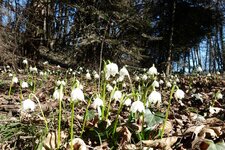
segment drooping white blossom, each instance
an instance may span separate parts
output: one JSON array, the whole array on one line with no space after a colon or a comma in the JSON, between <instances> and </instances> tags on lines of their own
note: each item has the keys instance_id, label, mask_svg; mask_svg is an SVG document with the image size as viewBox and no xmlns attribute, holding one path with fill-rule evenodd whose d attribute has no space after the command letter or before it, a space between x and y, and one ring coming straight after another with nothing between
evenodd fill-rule
<instances>
[{"instance_id":1,"label":"drooping white blossom","mask_svg":"<svg viewBox=\"0 0 225 150\"><path fill-rule=\"evenodd\" d=\"M14 76L12 79L13 84L14 83L18 83L18 78Z\"/></svg>"},{"instance_id":2,"label":"drooping white blossom","mask_svg":"<svg viewBox=\"0 0 225 150\"><path fill-rule=\"evenodd\" d=\"M153 89L154 88L158 88L159 86L159 82L155 80L154 80L152 84Z\"/></svg>"},{"instance_id":3,"label":"drooping white blossom","mask_svg":"<svg viewBox=\"0 0 225 150\"><path fill-rule=\"evenodd\" d=\"M28 88L28 83L24 81L23 81L21 85L22 88Z\"/></svg>"},{"instance_id":4,"label":"drooping white blossom","mask_svg":"<svg viewBox=\"0 0 225 150\"><path fill-rule=\"evenodd\" d=\"M64 92L59 89L56 89L53 94L53 98L57 100L62 100L64 95L63 93Z\"/></svg>"},{"instance_id":5,"label":"drooping white blossom","mask_svg":"<svg viewBox=\"0 0 225 150\"><path fill-rule=\"evenodd\" d=\"M117 101L121 100L122 96L122 92L118 90L116 91L115 91L112 97L115 101Z\"/></svg>"},{"instance_id":6,"label":"drooping white blossom","mask_svg":"<svg viewBox=\"0 0 225 150\"><path fill-rule=\"evenodd\" d=\"M30 110L33 111L35 110L36 105L32 100L28 99L27 99L23 101L22 102L22 106L21 110L24 111Z\"/></svg>"},{"instance_id":7,"label":"drooping white blossom","mask_svg":"<svg viewBox=\"0 0 225 150\"><path fill-rule=\"evenodd\" d=\"M88 71L85 76L85 77L87 80L91 80L92 78L91 79L91 75Z\"/></svg>"},{"instance_id":8,"label":"drooping white blossom","mask_svg":"<svg viewBox=\"0 0 225 150\"><path fill-rule=\"evenodd\" d=\"M83 91L79 88L74 88L71 93L71 100L76 101L84 101L85 103L84 95Z\"/></svg>"},{"instance_id":9,"label":"drooping white blossom","mask_svg":"<svg viewBox=\"0 0 225 150\"><path fill-rule=\"evenodd\" d=\"M161 94L160 93L156 91L152 91L150 95L148 97L148 102L151 104L155 104L153 105L158 104L158 105L161 104L162 98L161 99Z\"/></svg>"},{"instance_id":10,"label":"drooping white blossom","mask_svg":"<svg viewBox=\"0 0 225 150\"><path fill-rule=\"evenodd\" d=\"M156 68L153 63L153 66L150 68L149 69L147 73L150 75L157 75L158 73Z\"/></svg>"},{"instance_id":11,"label":"drooping white blossom","mask_svg":"<svg viewBox=\"0 0 225 150\"><path fill-rule=\"evenodd\" d=\"M23 64L27 65L28 63L27 59L24 59L23 62Z\"/></svg>"},{"instance_id":12,"label":"drooping white blossom","mask_svg":"<svg viewBox=\"0 0 225 150\"><path fill-rule=\"evenodd\" d=\"M141 112L139 113L143 112L144 114L145 110L143 102L140 101L140 100L136 100L138 101L133 102L131 106L130 110L132 113Z\"/></svg>"},{"instance_id":13,"label":"drooping white blossom","mask_svg":"<svg viewBox=\"0 0 225 150\"><path fill-rule=\"evenodd\" d=\"M106 65L106 72L105 77L107 81L111 75L112 76L114 77L117 73L118 75L118 68L117 64L113 63L110 63Z\"/></svg>"},{"instance_id":14,"label":"drooping white blossom","mask_svg":"<svg viewBox=\"0 0 225 150\"><path fill-rule=\"evenodd\" d=\"M175 98L180 100L184 98L185 94L183 90L179 89L175 92L174 96Z\"/></svg>"}]
</instances>

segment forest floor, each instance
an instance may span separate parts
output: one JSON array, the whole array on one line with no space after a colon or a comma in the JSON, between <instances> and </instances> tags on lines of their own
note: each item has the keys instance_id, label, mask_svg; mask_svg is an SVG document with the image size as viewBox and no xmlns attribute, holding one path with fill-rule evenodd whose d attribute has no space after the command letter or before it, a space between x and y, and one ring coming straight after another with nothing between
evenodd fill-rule
<instances>
[{"instance_id":1,"label":"forest floor","mask_svg":"<svg viewBox=\"0 0 225 150\"><path fill-rule=\"evenodd\" d=\"M131 75L132 84L126 79L121 83L117 83L117 89L122 91L124 97L132 92L141 94L141 101L146 102L147 97L152 91L151 85L154 80L160 81L159 87L155 89L162 94L162 102L157 105L146 106L145 113L131 113L129 104L123 105L121 101L113 101L111 92L106 91L104 105L105 105L104 118L99 117L97 109L93 107L92 103L98 92L98 80L93 79L92 71L89 70L92 77L91 81L85 78L86 70L68 70L55 67L51 67L46 75L31 73L27 70L20 70L20 72L13 73L19 80L28 82L29 88L21 88L20 82L12 84L12 76L9 76L10 72L9 69L2 69L0 76L0 149L4 150L13 149L30 149L41 149L45 150L52 149L57 149L58 139L59 113L59 100L55 100L53 96L56 86L57 80L64 80L66 83L63 90L64 95L62 99L62 117L60 123L61 127L60 134L61 138L59 148L58 149L71 149L70 140L75 139L72 147L76 150L81 149L149 149L176 149L180 150L189 149L199 149L203 150L210 149L225 149L224 139L225 137L225 97L218 97L218 94L225 95L225 79L222 74L202 75L201 74L165 76L161 75L142 81L141 78L145 72L134 72L140 77L139 81L135 81L135 75ZM72 106L70 100L70 94L76 78L82 84L85 101L75 103L73 123L73 137L71 138L71 126ZM36 106L35 111L21 111L21 102L29 98L35 102ZM174 98L173 89L167 85L168 81L174 84L185 92L184 98L180 100ZM108 83L113 86L113 78ZM135 97L131 97L132 102L136 101ZM76 72L75 79L73 72ZM46 70L42 70L44 74ZM10 87L11 91L9 95Z\"/></svg>"}]
</instances>

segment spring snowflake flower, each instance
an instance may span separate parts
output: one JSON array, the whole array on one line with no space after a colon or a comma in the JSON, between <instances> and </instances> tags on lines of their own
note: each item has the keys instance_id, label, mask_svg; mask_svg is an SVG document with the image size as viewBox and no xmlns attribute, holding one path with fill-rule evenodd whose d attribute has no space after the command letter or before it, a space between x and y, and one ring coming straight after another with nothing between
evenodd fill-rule
<instances>
[{"instance_id":1,"label":"spring snowflake flower","mask_svg":"<svg viewBox=\"0 0 225 150\"><path fill-rule=\"evenodd\" d=\"M87 80L91 80L91 76L89 72L87 72L85 77Z\"/></svg>"},{"instance_id":2,"label":"spring snowflake flower","mask_svg":"<svg viewBox=\"0 0 225 150\"><path fill-rule=\"evenodd\" d=\"M153 66L150 68L149 69L147 73L150 75L157 75L158 73L156 68L153 63Z\"/></svg>"},{"instance_id":3,"label":"spring snowflake flower","mask_svg":"<svg viewBox=\"0 0 225 150\"><path fill-rule=\"evenodd\" d=\"M74 88L71 93L71 99L74 101L84 101L85 103L84 95L83 91L79 88Z\"/></svg>"},{"instance_id":4,"label":"spring snowflake flower","mask_svg":"<svg viewBox=\"0 0 225 150\"><path fill-rule=\"evenodd\" d=\"M157 87L158 88L159 86L159 82L155 80L154 80L152 84L153 89L154 88Z\"/></svg>"},{"instance_id":5,"label":"spring snowflake flower","mask_svg":"<svg viewBox=\"0 0 225 150\"><path fill-rule=\"evenodd\" d=\"M125 66L120 70L119 75L124 77L125 76L129 76L129 73Z\"/></svg>"},{"instance_id":6,"label":"spring snowflake flower","mask_svg":"<svg viewBox=\"0 0 225 150\"><path fill-rule=\"evenodd\" d=\"M95 98L93 102L93 106L95 109L101 106L103 106L103 103L102 98L101 100L98 96L97 98Z\"/></svg>"},{"instance_id":7,"label":"spring snowflake flower","mask_svg":"<svg viewBox=\"0 0 225 150\"><path fill-rule=\"evenodd\" d=\"M126 106L130 106L132 101L130 100L132 99L128 98L124 101L124 105Z\"/></svg>"},{"instance_id":8,"label":"spring snowflake flower","mask_svg":"<svg viewBox=\"0 0 225 150\"><path fill-rule=\"evenodd\" d=\"M30 72L34 72L37 73L38 72L36 67L34 67L30 66L29 68Z\"/></svg>"},{"instance_id":9,"label":"spring snowflake flower","mask_svg":"<svg viewBox=\"0 0 225 150\"><path fill-rule=\"evenodd\" d=\"M9 73L9 77L12 77L14 75L11 73Z\"/></svg>"},{"instance_id":10,"label":"spring snowflake flower","mask_svg":"<svg viewBox=\"0 0 225 150\"><path fill-rule=\"evenodd\" d=\"M139 113L143 112L144 114L145 110L144 106L143 102L142 102L138 100L134 102L133 102L131 106L130 110L132 113L141 112Z\"/></svg>"},{"instance_id":11,"label":"spring snowflake flower","mask_svg":"<svg viewBox=\"0 0 225 150\"><path fill-rule=\"evenodd\" d=\"M185 94L183 90L178 89L175 93L174 96L175 98L180 100L184 98Z\"/></svg>"},{"instance_id":12,"label":"spring snowflake flower","mask_svg":"<svg viewBox=\"0 0 225 150\"><path fill-rule=\"evenodd\" d=\"M12 80L13 83L18 83L18 78L17 77L13 77Z\"/></svg>"},{"instance_id":13,"label":"spring snowflake flower","mask_svg":"<svg viewBox=\"0 0 225 150\"><path fill-rule=\"evenodd\" d=\"M145 73L142 77L142 80L145 81L146 81L148 77L147 76Z\"/></svg>"},{"instance_id":14,"label":"spring snowflake flower","mask_svg":"<svg viewBox=\"0 0 225 150\"><path fill-rule=\"evenodd\" d=\"M23 80L21 87L24 88L28 88L28 83L24 81Z\"/></svg>"},{"instance_id":15,"label":"spring snowflake flower","mask_svg":"<svg viewBox=\"0 0 225 150\"><path fill-rule=\"evenodd\" d=\"M118 72L118 68L117 64L113 63L108 63L110 64L106 65L106 75L105 76L107 81L111 75L112 76L114 77Z\"/></svg>"},{"instance_id":16,"label":"spring snowflake flower","mask_svg":"<svg viewBox=\"0 0 225 150\"><path fill-rule=\"evenodd\" d=\"M66 83L63 79L62 81L58 80L56 83L57 86L63 85L64 87L66 84Z\"/></svg>"},{"instance_id":17,"label":"spring snowflake flower","mask_svg":"<svg viewBox=\"0 0 225 150\"><path fill-rule=\"evenodd\" d=\"M163 84L164 82L165 81L161 80L160 79L159 84Z\"/></svg>"},{"instance_id":18,"label":"spring snowflake flower","mask_svg":"<svg viewBox=\"0 0 225 150\"><path fill-rule=\"evenodd\" d=\"M148 102L151 104L155 104L153 105L158 104L159 105L160 104L162 100L161 95L160 93L156 91L152 91L150 95L148 97Z\"/></svg>"},{"instance_id":19,"label":"spring snowflake flower","mask_svg":"<svg viewBox=\"0 0 225 150\"><path fill-rule=\"evenodd\" d=\"M48 61L46 61L42 63L44 64L42 65L47 65L48 63Z\"/></svg>"},{"instance_id":20,"label":"spring snowflake flower","mask_svg":"<svg viewBox=\"0 0 225 150\"><path fill-rule=\"evenodd\" d=\"M196 71L200 73L201 72L203 71L201 67L199 65L196 69Z\"/></svg>"},{"instance_id":21,"label":"spring snowflake flower","mask_svg":"<svg viewBox=\"0 0 225 150\"><path fill-rule=\"evenodd\" d=\"M94 77L95 79L99 79L100 76L96 73L94 73Z\"/></svg>"},{"instance_id":22,"label":"spring snowflake flower","mask_svg":"<svg viewBox=\"0 0 225 150\"><path fill-rule=\"evenodd\" d=\"M222 99L223 97L223 95L219 92L217 93L216 94L216 99Z\"/></svg>"},{"instance_id":23,"label":"spring snowflake flower","mask_svg":"<svg viewBox=\"0 0 225 150\"><path fill-rule=\"evenodd\" d=\"M110 92L114 89L113 88L110 84L107 84L106 87L107 91Z\"/></svg>"},{"instance_id":24,"label":"spring snowflake flower","mask_svg":"<svg viewBox=\"0 0 225 150\"><path fill-rule=\"evenodd\" d=\"M27 59L24 59L22 63L26 65L28 64L28 63Z\"/></svg>"},{"instance_id":25,"label":"spring snowflake flower","mask_svg":"<svg viewBox=\"0 0 225 150\"><path fill-rule=\"evenodd\" d=\"M61 91L59 90L61 89L56 89L53 94L53 98L58 100L62 100L63 96L63 92Z\"/></svg>"},{"instance_id":26,"label":"spring snowflake flower","mask_svg":"<svg viewBox=\"0 0 225 150\"><path fill-rule=\"evenodd\" d=\"M28 99L27 99L23 101L22 104L22 109L20 110L25 111L30 109L32 111L34 111L36 106L36 105L32 100Z\"/></svg>"},{"instance_id":27,"label":"spring snowflake flower","mask_svg":"<svg viewBox=\"0 0 225 150\"><path fill-rule=\"evenodd\" d=\"M172 86L170 82L167 82L166 85L166 87L171 88L169 87L173 87Z\"/></svg>"},{"instance_id":28,"label":"spring snowflake flower","mask_svg":"<svg viewBox=\"0 0 225 150\"><path fill-rule=\"evenodd\" d=\"M137 81L139 81L140 77L137 75L136 74L134 80Z\"/></svg>"},{"instance_id":29,"label":"spring snowflake flower","mask_svg":"<svg viewBox=\"0 0 225 150\"><path fill-rule=\"evenodd\" d=\"M119 101L122 97L122 92L118 90L116 91L115 92L112 98L117 101Z\"/></svg>"},{"instance_id":30,"label":"spring snowflake flower","mask_svg":"<svg viewBox=\"0 0 225 150\"><path fill-rule=\"evenodd\" d=\"M40 71L39 74L41 76L45 75L44 74L43 71Z\"/></svg>"},{"instance_id":31,"label":"spring snowflake flower","mask_svg":"<svg viewBox=\"0 0 225 150\"><path fill-rule=\"evenodd\" d=\"M122 82L124 80L124 76L119 76L119 79L118 77L117 82Z\"/></svg>"}]
</instances>

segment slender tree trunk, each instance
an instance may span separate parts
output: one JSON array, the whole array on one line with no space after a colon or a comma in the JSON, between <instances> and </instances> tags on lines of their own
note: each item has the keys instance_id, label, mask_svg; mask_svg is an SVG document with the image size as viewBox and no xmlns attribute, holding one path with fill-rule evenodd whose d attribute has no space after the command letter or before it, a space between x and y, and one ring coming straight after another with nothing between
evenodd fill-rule
<instances>
[{"instance_id":1,"label":"slender tree trunk","mask_svg":"<svg viewBox=\"0 0 225 150\"><path fill-rule=\"evenodd\" d=\"M172 55L173 41L174 27L174 23L176 8L176 0L174 0L173 3L172 15L171 22L171 30L169 42L169 49L167 61L166 73L168 76L171 72L171 68L172 64L171 66L172 62L171 63L172 59Z\"/></svg>"},{"instance_id":2,"label":"slender tree trunk","mask_svg":"<svg viewBox=\"0 0 225 150\"><path fill-rule=\"evenodd\" d=\"M223 68L222 66L223 70L224 72L225 70L225 51L224 46L224 42L223 38L224 40L223 29L223 25L221 25L220 28L220 40L221 46L222 58L222 62Z\"/></svg>"}]
</instances>

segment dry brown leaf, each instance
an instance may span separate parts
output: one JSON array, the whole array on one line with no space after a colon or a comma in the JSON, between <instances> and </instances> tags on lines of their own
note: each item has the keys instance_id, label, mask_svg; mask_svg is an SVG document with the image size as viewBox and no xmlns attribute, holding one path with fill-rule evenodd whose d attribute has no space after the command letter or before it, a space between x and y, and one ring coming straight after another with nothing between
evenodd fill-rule
<instances>
[{"instance_id":1,"label":"dry brown leaf","mask_svg":"<svg viewBox=\"0 0 225 150\"><path fill-rule=\"evenodd\" d=\"M165 128L164 129L164 133L165 135L169 135L171 132L173 128L173 125L171 121L166 121ZM161 124L160 127L161 130L163 128L163 124Z\"/></svg>"},{"instance_id":2,"label":"dry brown leaf","mask_svg":"<svg viewBox=\"0 0 225 150\"><path fill-rule=\"evenodd\" d=\"M46 138L44 139L43 144L44 148L43 146L42 150L55 149L57 148L57 138L58 134L57 136L57 131L55 132L49 132ZM62 141L66 140L64 139L67 138L67 134L63 131L61 131L61 141Z\"/></svg>"},{"instance_id":3,"label":"dry brown leaf","mask_svg":"<svg viewBox=\"0 0 225 150\"><path fill-rule=\"evenodd\" d=\"M151 140L143 140L142 143L146 146L148 146L154 148L159 148L168 150L172 149L171 150L173 149L171 148L176 141L177 141L178 137L174 136L170 137L164 138L161 139Z\"/></svg>"},{"instance_id":4,"label":"dry brown leaf","mask_svg":"<svg viewBox=\"0 0 225 150\"><path fill-rule=\"evenodd\" d=\"M65 147L66 147L66 150L70 150L71 148L71 143L73 146L73 150L87 150L86 144L85 143L82 139L78 138L75 138L71 141L73 142L67 143Z\"/></svg>"},{"instance_id":5,"label":"dry brown leaf","mask_svg":"<svg viewBox=\"0 0 225 150\"><path fill-rule=\"evenodd\" d=\"M131 135L132 135L128 128L125 126L121 127L119 127L116 129L116 133L117 131L119 133L121 138L120 142L120 146L124 146L122 145L129 143L131 139Z\"/></svg>"}]
</instances>

